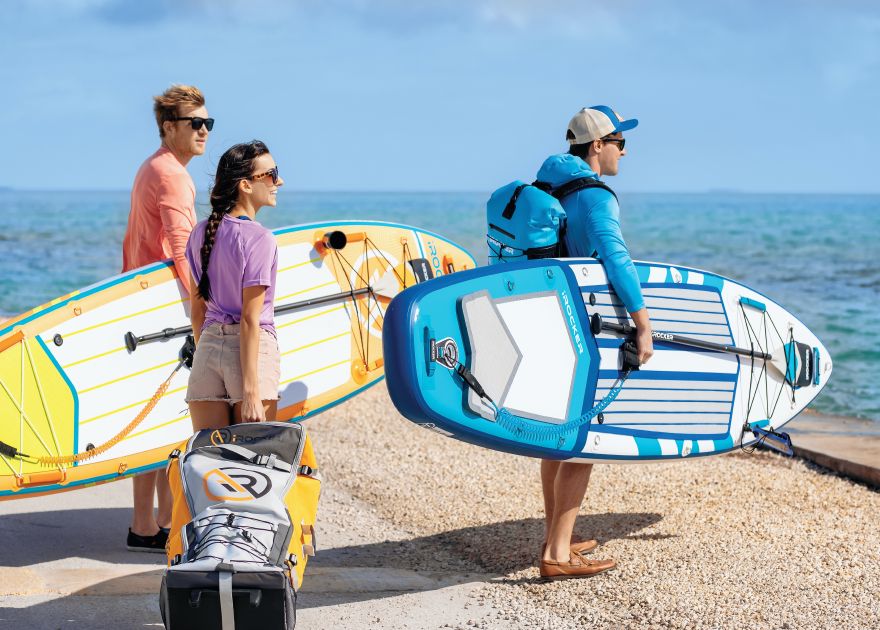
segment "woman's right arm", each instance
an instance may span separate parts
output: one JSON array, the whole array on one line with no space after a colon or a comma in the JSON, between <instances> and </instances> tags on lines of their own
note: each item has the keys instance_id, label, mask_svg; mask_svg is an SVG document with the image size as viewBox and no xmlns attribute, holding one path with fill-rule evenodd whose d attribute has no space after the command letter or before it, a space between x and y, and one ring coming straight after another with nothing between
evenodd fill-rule
<instances>
[{"instance_id":1,"label":"woman's right arm","mask_svg":"<svg viewBox=\"0 0 880 630\"><path fill-rule=\"evenodd\" d=\"M250 286L242 289L242 309L240 323L240 359L243 383L243 397L241 409L241 422L260 422L265 421L265 412L259 390L259 366L260 318L267 286Z\"/></svg>"},{"instance_id":2,"label":"woman's right arm","mask_svg":"<svg viewBox=\"0 0 880 630\"><path fill-rule=\"evenodd\" d=\"M190 300L191 312L190 317L192 326L194 341L198 344L201 330L205 320L207 307L205 301L199 296L198 285L194 278L191 274L190 279Z\"/></svg>"}]
</instances>

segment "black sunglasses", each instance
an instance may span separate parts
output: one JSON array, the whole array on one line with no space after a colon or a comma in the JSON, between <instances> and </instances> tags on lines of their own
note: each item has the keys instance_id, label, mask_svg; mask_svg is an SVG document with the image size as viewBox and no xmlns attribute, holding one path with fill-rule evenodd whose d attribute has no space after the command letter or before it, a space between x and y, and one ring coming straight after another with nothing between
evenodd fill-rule
<instances>
[{"instance_id":1,"label":"black sunglasses","mask_svg":"<svg viewBox=\"0 0 880 630\"><path fill-rule=\"evenodd\" d=\"M620 151L624 151L626 140L625 138L602 138L601 141L604 142L608 142L617 144Z\"/></svg>"},{"instance_id":2,"label":"black sunglasses","mask_svg":"<svg viewBox=\"0 0 880 630\"><path fill-rule=\"evenodd\" d=\"M215 119L211 118L194 117L190 116L186 116L184 117L177 117L171 120L176 121L190 121L192 129L198 131L204 125L208 131L211 131L214 125Z\"/></svg>"},{"instance_id":3,"label":"black sunglasses","mask_svg":"<svg viewBox=\"0 0 880 630\"><path fill-rule=\"evenodd\" d=\"M257 175L253 175L250 179L254 180L258 180L268 176L270 176L272 180L273 185L277 185L279 177L278 167L277 166L263 173Z\"/></svg>"}]
</instances>

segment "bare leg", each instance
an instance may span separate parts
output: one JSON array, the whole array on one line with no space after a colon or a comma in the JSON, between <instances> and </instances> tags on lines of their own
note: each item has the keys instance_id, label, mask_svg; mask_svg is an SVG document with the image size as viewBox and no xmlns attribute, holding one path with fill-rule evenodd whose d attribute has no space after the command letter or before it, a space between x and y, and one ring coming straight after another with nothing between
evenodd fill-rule
<instances>
[{"instance_id":1,"label":"bare leg","mask_svg":"<svg viewBox=\"0 0 880 630\"><path fill-rule=\"evenodd\" d=\"M556 460L541 460L541 480L545 512L545 530L543 543L546 545L553 520L555 505L555 492L554 487L557 474L561 462Z\"/></svg>"},{"instance_id":2,"label":"bare leg","mask_svg":"<svg viewBox=\"0 0 880 630\"><path fill-rule=\"evenodd\" d=\"M229 404L223 401L194 401L189 403L189 408L194 432L205 429L223 428L229 426L232 418Z\"/></svg>"},{"instance_id":3,"label":"bare leg","mask_svg":"<svg viewBox=\"0 0 880 630\"><path fill-rule=\"evenodd\" d=\"M271 422L275 421L277 414L277 400L264 400L262 401L265 417L267 422ZM241 412L242 402L234 403L233 412L233 424L237 424L241 423Z\"/></svg>"},{"instance_id":4,"label":"bare leg","mask_svg":"<svg viewBox=\"0 0 880 630\"><path fill-rule=\"evenodd\" d=\"M544 560L558 561L569 561L571 539L576 518L585 495L592 469L592 464L584 464L564 462L559 464L554 486L554 499L553 518L547 536L547 546L544 553Z\"/></svg>"},{"instance_id":5,"label":"bare leg","mask_svg":"<svg viewBox=\"0 0 880 630\"><path fill-rule=\"evenodd\" d=\"M154 512L154 496L156 488L157 471L152 471L135 476L132 480L133 496L133 511L131 525L132 533L142 536L153 536L160 530Z\"/></svg>"},{"instance_id":6,"label":"bare leg","mask_svg":"<svg viewBox=\"0 0 880 630\"><path fill-rule=\"evenodd\" d=\"M166 528L170 527L172 512L172 496L165 469L159 469L156 473L156 492L158 500L158 507L157 522L159 527Z\"/></svg>"}]
</instances>

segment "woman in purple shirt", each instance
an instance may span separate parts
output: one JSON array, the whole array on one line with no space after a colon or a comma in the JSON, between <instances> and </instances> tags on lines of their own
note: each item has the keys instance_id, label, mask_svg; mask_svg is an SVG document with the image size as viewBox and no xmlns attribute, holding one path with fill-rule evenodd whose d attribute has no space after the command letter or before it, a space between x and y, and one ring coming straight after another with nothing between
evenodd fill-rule
<instances>
[{"instance_id":1,"label":"woman in purple shirt","mask_svg":"<svg viewBox=\"0 0 880 630\"><path fill-rule=\"evenodd\" d=\"M277 190L283 183L274 160L265 144L257 140L231 147L220 159L210 198L212 213L208 219L197 224L190 235L186 255L192 271L191 316L196 346L186 397L194 429L219 428L241 422L256 422L275 419L280 375L280 358L274 325L274 299L278 253L274 235L254 220L262 206L275 206Z\"/></svg>"}]
</instances>

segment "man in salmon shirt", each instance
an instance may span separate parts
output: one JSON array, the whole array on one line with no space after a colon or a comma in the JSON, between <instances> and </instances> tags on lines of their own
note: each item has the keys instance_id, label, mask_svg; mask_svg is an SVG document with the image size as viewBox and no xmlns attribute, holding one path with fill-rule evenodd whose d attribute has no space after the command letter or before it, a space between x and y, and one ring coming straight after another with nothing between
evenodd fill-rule
<instances>
[{"instance_id":1,"label":"man in salmon shirt","mask_svg":"<svg viewBox=\"0 0 880 630\"><path fill-rule=\"evenodd\" d=\"M195 207L195 185L185 167L193 157L203 154L214 119L208 117L203 94L197 87L174 84L162 94L154 98L154 111L161 141L161 147L142 164L136 175L131 195L131 206L127 229L123 244L123 272L166 259L172 258L186 298L190 274L185 255L188 238L196 222ZM158 470L133 477L134 512L127 540L128 550L164 553L171 516L171 494L164 471ZM154 511L154 498L158 494L158 518Z\"/></svg>"}]
</instances>

